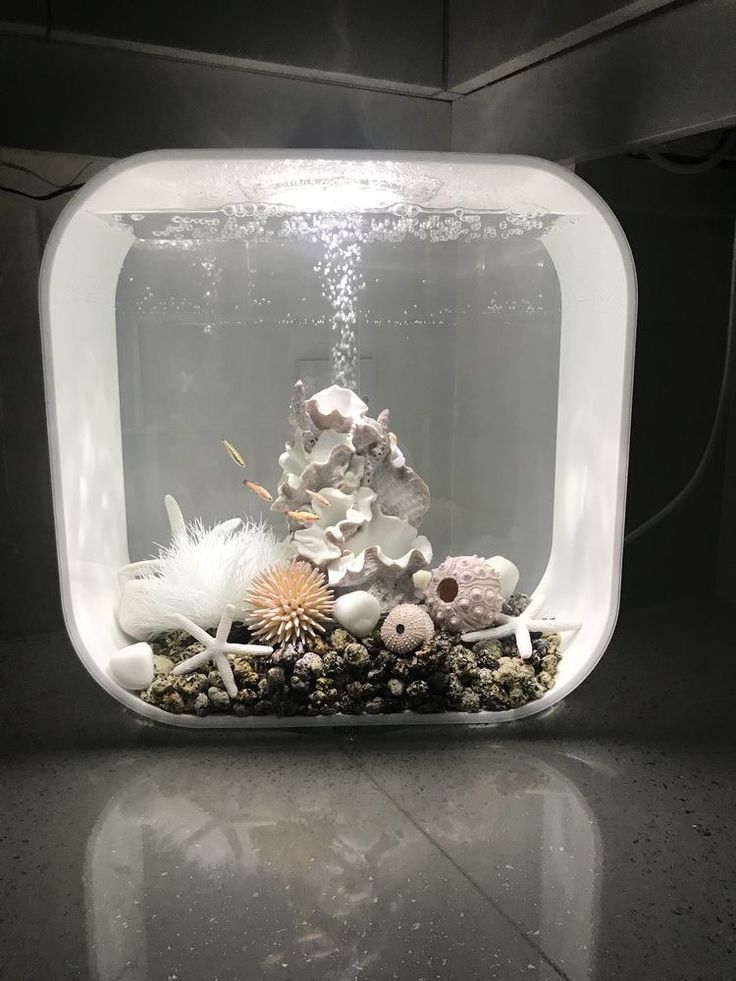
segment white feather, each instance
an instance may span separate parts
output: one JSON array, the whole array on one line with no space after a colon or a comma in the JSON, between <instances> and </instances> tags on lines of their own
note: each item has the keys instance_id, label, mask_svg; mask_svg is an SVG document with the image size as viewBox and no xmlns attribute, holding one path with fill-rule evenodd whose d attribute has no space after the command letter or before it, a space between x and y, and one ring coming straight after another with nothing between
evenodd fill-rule
<instances>
[{"instance_id":1,"label":"white feather","mask_svg":"<svg viewBox=\"0 0 736 981\"><path fill-rule=\"evenodd\" d=\"M185 524L185 533L175 534L169 547L160 547L157 559L121 569L122 594L118 615L121 628L132 637L139 640L149 639L164 631L179 629L178 616L183 615L203 628L216 627L226 605L233 604L238 620L244 611L244 599L247 588L255 576L270 566L287 560L292 553L288 542L279 542L270 528L262 523L234 519L207 529L200 520Z\"/></svg>"}]
</instances>

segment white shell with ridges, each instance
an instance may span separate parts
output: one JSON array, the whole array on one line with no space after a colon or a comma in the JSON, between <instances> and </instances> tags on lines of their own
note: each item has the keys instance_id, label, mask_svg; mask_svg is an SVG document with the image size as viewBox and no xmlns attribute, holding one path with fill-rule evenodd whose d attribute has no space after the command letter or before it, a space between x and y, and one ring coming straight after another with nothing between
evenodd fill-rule
<instances>
[{"instance_id":1,"label":"white shell with ridges","mask_svg":"<svg viewBox=\"0 0 736 981\"><path fill-rule=\"evenodd\" d=\"M306 401L306 412L317 427L322 430L332 430L345 433L349 432L357 422L368 414L368 406L351 390L337 385L333 385L322 390Z\"/></svg>"}]
</instances>

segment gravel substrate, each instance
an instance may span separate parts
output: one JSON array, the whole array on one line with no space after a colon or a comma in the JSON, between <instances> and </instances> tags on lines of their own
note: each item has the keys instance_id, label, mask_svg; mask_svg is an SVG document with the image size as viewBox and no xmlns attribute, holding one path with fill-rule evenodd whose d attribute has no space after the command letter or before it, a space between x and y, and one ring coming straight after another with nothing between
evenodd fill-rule
<instances>
[{"instance_id":1,"label":"gravel substrate","mask_svg":"<svg viewBox=\"0 0 736 981\"><path fill-rule=\"evenodd\" d=\"M156 676L150 687L140 693L142 699L169 712L201 715L228 713L244 716L321 716L401 713L407 710L423 713L498 711L520 707L541 696L553 686L559 662L559 634L533 635L533 655L528 661L519 658L513 638L465 645L456 637L439 631L415 652L404 655L393 654L383 646L378 629L360 641L341 628L335 628L301 648L288 647L268 657L230 656L238 694L233 699L227 693L217 670L197 671L181 676L171 674L174 665L203 649L181 630L162 635L153 642ZM250 640L246 627L235 625L229 639L241 643ZM513 597L508 605L509 613L523 608L523 597Z\"/></svg>"}]
</instances>

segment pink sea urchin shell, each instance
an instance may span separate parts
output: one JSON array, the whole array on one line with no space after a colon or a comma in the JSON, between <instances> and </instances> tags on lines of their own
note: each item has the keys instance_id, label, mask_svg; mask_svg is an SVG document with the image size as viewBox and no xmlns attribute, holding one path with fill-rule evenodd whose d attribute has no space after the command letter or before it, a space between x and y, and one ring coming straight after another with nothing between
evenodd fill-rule
<instances>
[{"instance_id":1,"label":"pink sea urchin shell","mask_svg":"<svg viewBox=\"0 0 736 981\"><path fill-rule=\"evenodd\" d=\"M427 610L438 628L457 634L488 628L501 611L503 602L500 577L485 559L472 555L468 556L449 557L432 572L432 577L425 595Z\"/></svg>"},{"instance_id":2,"label":"pink sea urchin shell","mask_svg":"<svg viewBox=\"0 0 736 981\"><path fill-rule=\"evenodd\" d=\"M392 609L381 628L381 638L385 646L394 653L401 654L411 653L434 636L434 625L430 616L419 606L412 604L400 604Z\"/></svg>"}]
</instances>

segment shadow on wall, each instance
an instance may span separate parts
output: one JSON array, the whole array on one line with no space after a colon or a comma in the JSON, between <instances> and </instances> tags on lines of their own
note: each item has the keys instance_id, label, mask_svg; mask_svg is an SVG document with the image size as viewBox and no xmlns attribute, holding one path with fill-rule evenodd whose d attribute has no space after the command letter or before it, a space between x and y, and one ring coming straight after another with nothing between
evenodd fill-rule
<instances>
[{"instance_id":1,"label":"shadow on wall","mask_svg":"<svg viewBox=\"0 0 736 981\"><path fill-rule=\"evenodd\" d=\"M632 247L639 283L639 304L627 506L627 533L666 505L687 483L700 461L712 428L722 376L728 317L736 192L732 171L717 170L689 175L669 173L645 158L617 157L582 166L578 172L607 200L621 223ZM639 603L698 593L714 592L721 520L725 437L723 433L704 478L683 506L626 548L622 599Z\"/></svg>"}]
</instances>

